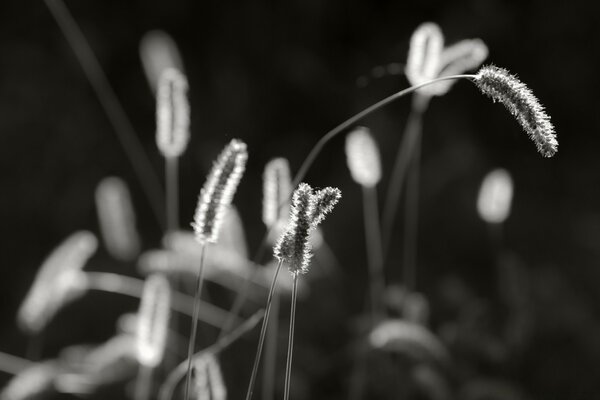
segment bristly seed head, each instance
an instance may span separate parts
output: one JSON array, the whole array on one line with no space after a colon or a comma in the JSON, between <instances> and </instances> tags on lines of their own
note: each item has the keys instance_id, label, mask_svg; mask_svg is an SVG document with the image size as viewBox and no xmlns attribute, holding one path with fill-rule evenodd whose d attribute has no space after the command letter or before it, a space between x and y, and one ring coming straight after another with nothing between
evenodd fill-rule
<instances>
[{"instance_id":1,"label":"bristly seed head","mask_svg":"<svg viewBox=\"0 0 600 400\"><path fill-rule=\"evenodd\" d=\"M284 158L275 158L266 164L263 176L263 221L267 227L271 227L275 224L281 221L287 221L289 214L289 197L292 191L291 184L290 171L288 161Z\"/></svg>"},{"instance_id":2,"label":"bristly seed head","mask_svg":"<svg viewBox=\"0 0 600 400\"><path fill-rule=\"evenodd\" d=\"M515 76L511 74L505 69L490 65L481 68L473 81L481 91L496 101L500 101L518 121L536 145L539 152L545 157L552 157L557 151L558 144L554 128L549 117L545 112L543 107L530 89Z\"/></svg>"},{"instance_id":3,"label":"bristly seed head","mask_svg":"<svg viewBox=\"0 0 600 400\"><path fill-rule=\"evenodd\" d=\"M233 139L220 154L211 171L200 193L199 199L192 225L196 234L196 238L200 243L204 243L208 242L213 243L217 241L219 230L221 225L227 208L230 204L243 174L248 155L246 144L239 140Z\"/></svg>"},{"instance_id":4,"label":"bristly seed head","mask_svg":"<svg viewBox=\"0 0 600 400\"><path fill-rule=\"evenodd\" d=\"M381 180L381 165L379 149L369 129L365 127L357 127L347 135L345 146L348 167L354 180L359 184L365 187L374 187Z\"/></svg>"},{"instance_id":5,"label":"bristly seed head","mask_svg":"<svg viewBox=\"0 0 600 400\"><path fill-rule=\"evenodd\" d=\"M341 197L341 193L338 189L329 187L319 191L315 194L310 186L305 183L301 183L293 193L290 220L286 230L279 239L274 247L274 256L281 261L288 262L290 272L294 275L307 273L311 256L310 233L324 218L326 214L330 212Z\"/></svg>"},{"instance_id":6,"label":"bristly seed head","mask_svg":"<svg viewBox=\"0 0 600 400\"><path fill-rule=\"evenodd\" d=\"M156 100L156 138L158 148L164 157L179 157L183 152L187 146L189 139L190 109L187 97L188 84L186 78L179 70L172 68L168 68L161 73L158 85Z\"/></svg>"}]
</instances>

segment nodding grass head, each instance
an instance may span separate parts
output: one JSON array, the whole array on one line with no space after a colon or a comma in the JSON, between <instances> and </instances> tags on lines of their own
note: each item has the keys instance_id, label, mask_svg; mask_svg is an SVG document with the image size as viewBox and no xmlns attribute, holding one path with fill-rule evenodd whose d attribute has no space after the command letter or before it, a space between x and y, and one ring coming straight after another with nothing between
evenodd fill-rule
<instances>
[{"instance_id":1,"label":"nodding grass head","mask_svg":"<svg viewBox=\"0 0 600 400\"><path fill-rule=\"evenodd\" d=\"M486 223L502 223L509 217L513 194L513 181L509 172L504 169L499 168L493 170L486 175L480 187L477 203L477 209L480 216Z\"/></svg>"},{"instance_id":2,"label":"nodding grass head","mask_svg":"<svg viewBox=\"0 0 600 400\"><path fill-rule=\"evenodd\" d=\"M346 154L348 167L353 179L359 184L365 187L373 187L377 185L381 178L381 163L379 149L369 129L365 127L357 127L347 135L345 145Z\"/></svg>"},{"instance_id":3,"label":"nodding grass head","mask_svg":"<svg viewBox=\"0 0 600 400\"><path fill-rule=\"evenodd\" d=\"M290 217L286 230L281 236L274 247L274 256L281 261L287 262L290 272L294 275L308 272L309 263L312 255L311 251L310 234L331 210L339 200L341 196L339 189L329 187L314 193L313 189L307 183L301 183L293 193Z\"/></svg>"},{"instance_id":4,"label":"nodding grass head","mask_svg":"<svg viewBox=\"0 0 600 400\"><path fill-rule=\"evenodd\" d=\"M156 139L158 148L164 157L179 157L185 150L189 141L190 109L187 97L188 83L186 77L178 70L174 68L167 68L161 73L158 85L156 100Z\"/></svg>"},{"instance_id":5,"label":"nodding grass head","mask_svg":"<svg viewBox=\"0 0 600 400\"><path fill-rule=\"evenodd\" d=\"M217 241L219 230L222 224L224 215L232 200L238 185L244 172L248 155L246 144L238 139L233 139L222 151L214 165L200 193L199 199L192 225L196 235L196 239L201 243L213 243Z\"/></svg>"},{"instance_id":6,"label":"nodding grass head","mask_svg":"<svg viewBox=\"0 0 600 400\"><path fill-rule=\"evenodd\" d=\"M536 145L539 152L545 157L552 157L557 151L558 143L553 125L543 107L530 89L515 76L509 73L506 69L490 65L481 68L473 80L477 87L494 101L500 101L516 119Z\"/></svg>"},{"instance_id":7,"label":"nodding grass head","mask_svg":"<svg viewBox=\"0 0 600 400\"><path fill-rule=\"evenodd\" d=\"M137 356L140 364L149 367L156 367L162 361L166 345L168 334L169 319L170 315L171 291L169 283L166 277L160 274L153 274L146 279L140 305L137 321L137 327L136 332L137 336Z\"/></svg>"}]
</instances>

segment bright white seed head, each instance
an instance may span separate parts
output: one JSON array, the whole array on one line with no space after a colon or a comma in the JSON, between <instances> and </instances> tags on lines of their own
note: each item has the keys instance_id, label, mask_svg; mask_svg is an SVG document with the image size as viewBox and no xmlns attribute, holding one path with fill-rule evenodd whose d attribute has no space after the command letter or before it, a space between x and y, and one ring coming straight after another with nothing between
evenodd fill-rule
<instances>
[{"instance_id":1,"label":"bright white seed head","mask_svg":"<svg viewBox=\"0 0 600 400\"><path fill-rule=\"evenodd\" d=\"M465 39L443 49L439 66L439 70L436 77L440 77L463 74L469 71L480 67L487 57L489 52L487 47L483 41L479 39ZM456 80L445 80L423 88L423 92L433 96L440 96L446 94L456 82Z\"/></svg>"},{"instance_id":2,"label":"bright white seed head","mask_svg":"<svg viewBox=\"0 0 600 400\"><path fill-rule=\"evenodd\" d=\"M214 354L208 352L194 359L194 363L193 367L195 371L193 386L194 384L195 399L200 400L226 400L227 396L227 393L219 363Z\"/></svg>"},{"instance_id":3,"label":"bright white seed head","mask_svg":"<svg viewBox=\"0 0 600 400\"><path fill-rule=\"evenodd\" d=\"M96 237L89 231L78 231L70 236L49 255L40 268L32 285L17 314L17 320L20 328L30 333L36 333L43 329L56 313L67 303L83 294L87 288L85 277L81 271L88 260L95 252L98 244Z\"/></svg>"},{"instance_id":4,"label":"bright white seed head","mask_svg":"<svg viewBox=\"0 0 600 400\"><path fill-rule=\"evenodd\" d=\"M311 249L310 234L338 202L341 196L339 189L329 187L314 193L312 188L307 183L301 183L293 193L290 218L286 229L274 246L274 255L278 260L287 262L292 275L307 273L312 254Z\"/></svg>"},{"instance_id":5,"label":"bright white seed head","mask_svg":"<svg viewBox=\"0 0 600 400\"><path fill-rule=\"evenodd\" d=\"M213 243L217 241L219 230L223 220L225 213L231 202L244 171L248 155L245 143L237 139L233 139L220 154L211 171L200 193L199 199L192 225L196 235L196 239L201 243Z\"/></svg>"},{"instance_id":6,"label":"bright white seed head","mask_svg":"<svg viewBox=\"0 0 600 400\"><path fill-rule=\"evenodd\" d=\"M137 353L139 364L149 367L156 367L162 361L168 335L168 329L170 312L171 292L169 283L166 277L160 274L152 274L146 280L140 305L137 330Z\"/></svg>"},{"instance_id":7,"label":"bright white seed head","mask_svg":"<svg viewBox=\"0 0 600 400\"><path fill-rule=\"evenodd\" d=\"M117 259L127 261L134 259L139 254L140 248L140 242L139 235L136 228L136 218L129 190L126 184L122 179L115 177L107 177L100 182L96 189L95 198L101 234L108 252Z\"/></svg>"},{"instance_id":8,"label":"bright white seed head","mask_svg":"<svg viewBox=\"0 0 600 400\"><path fill-rule=\"evenodd\" d=\"M184 71L182 60L178 49L174 41L166 32L158 30L154 30L146 33L141 40L139 50L143 68L149 84L154 92L156 92L159 79L163 71L169 68L173 68L180 71Z\"/></svg>"},{"instance_id":9,"label":"bright white seed head","mask_svg":"<svg viewBox=\"0 0 600 400\"><path fill-rule=\"evenodd\" d=\"M508 217L510 213L513 194L513 181L508 171L501 169L495 169L487 174L484 179L480 188L477 203L477 209L480 216L486 223L503 223Z\"/></svg>"},{"instance_id":10,"label":"bright white seed head","mask_svg":"<svg viewBox=\"0 0 600 400\"><path fill-rule=\"evenodd\" d=\"M479 89L493 100L501 102L517 120L536 145L539 152L545 157L552 157L557 151L558 143L553 125L543 107L530 89L515 76L511 74L506 70L492 65L488 65L481 68L473 81Z\"/></svg>"},{"instance_id":11,"label":"bright white seed head","mask_svg":"<svg viewBox=\"0 0 600 400\"><path fill-rule=\"evenodd\" d=\"M188 84L186 78L179 70L172 68L164 69L160 76L156 98L156 139L158 148L164 157L179 157L186 148L189 141L190 109L187 97Z\"/></svg>"},{"instance_id":12,"label":"bright white seed head","mask_svg":"<svg viewBox=\"0 0 600 400\"><path fill-rule=\"evenodd\" d=\"M289 163L285 158L275 158L267 163L263 175L263 221L268 228L281 221L286 221L289 215L289 198L292 191Z\"/></svg>"},{"instance_id":13,"label":"bright white seed head","mask_svg":"<svg viewBox=\"0 0 600 400\"><path fill-rule=\"evenodd\" d=\"M405 73L411 85L417 85L437 77L442 52L444 44L444 38L440 28L437 24L430 22L422 24L416 29L411 38L405 71Z\"/></svg>"},{"instance_id":14,"label":"bright white seed head","mask_svg":"<svg viewBox=\"0 0 600 400\"><path fill-rule=\"evenodd\" d=\"M365 187L375 187L381 178L381 163L379 149L369 129L365 127L357 127L346 136L345 148L348 167L354 180L359 184Z\"/></svg>"}]
</instances>

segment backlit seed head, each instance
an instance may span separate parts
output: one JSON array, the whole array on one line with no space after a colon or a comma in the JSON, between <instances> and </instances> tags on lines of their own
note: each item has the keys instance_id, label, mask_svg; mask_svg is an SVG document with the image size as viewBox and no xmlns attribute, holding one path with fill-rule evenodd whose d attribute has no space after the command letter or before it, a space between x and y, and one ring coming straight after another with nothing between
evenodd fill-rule
<instances>
[{"instance_id":1,"label":"backlit seed head","mask_svg":"<svg viewBox=\"0 0 600 400\"><path fill-rule=\"evenodd\" d=\"M381 180L381 166L380 155L378 147L368 128L364 127L357 127L347 135L345 148L348 167L354 180L359 184L365 187L374 187Z\"/></svg>"},{"instance_id":2,"label":"backlit seed head","mask_svg":"<svg viewBox=\"0 0 600 400\"><path fill-rule=\"evenodd\" d=\"M194 384L195 399L200 400L226 400L227 396L227 391L224 382L219 363L214 354L208 352L194 359Z\"/></svg>"},{"instance_id":3,"label":"backlit seed head","mask_svg":"<svg viewBox=\"0 0 600 400\"><path fill-rule=\"evenodd\" d=\"M170 286L167 278L160 274L153 274L146 279L140 305L137 322L137 352L139 364L150 367L156 367L162 361L167 340L170 311L171 293Z\"/></svg>"},{"instance_id":4,"label":"backlit seed head","mask_svg":"<svg viewBox=\"0 0 600 400\"><path fill-rule=\"evenodd\" d=\"M422 24L416 29L411 38L405 73L411 85L417 85L430 80L436 78L439 70L439 66L444 43L444 38L440 28L437 24L430 22Z\"/></svg>"},{"instance_id":5,"label":"backlit seed head","mask_svg":"<svg viewBox=\"0 0 600 400\"><path fill-rule=\"evenodd\" d=\"M143 68L149 84L154 92L156 92L159 79L163 71L169 68L174 68L180 71L184 71L181 55L174 41L166 32L158 30L154 30L146 33L141 40L139 50Z\"/></svg>"},{"instance_id":6,"label":"backlit seed head","mask_svg":"<svg viewBox=\"0 0 600 400\"><path fill-rule=\"evenodd\" d=\"M108 252L114 257L120 260L131 260L139 254L140 248L140 242L139 235L135 226L136 221L134 209L131 200L130 193L125 183L122 179L115 177L107 177L98 184L95 195L98 216L101 234Z\"/></svg>"},{"instance_id":7,"label":"backlit seed head","mask_svg":"<svg viewBox=\"0 0 600 400\"><path fill-rule=\"evenodd\" d=\"M275 158L266 164L263 176L263 221L267 227L271 228L275 224L281 221L287 221L289 214L289 198L292 191L289 164L285 158Z\"/></svg>"},{"instance_id":8,"label":"backlit seed head","mask_svg":"<svg viewBox=\"0 0 600 400\"><path fill-rule=\"evenodd\" d=\"M189 141L190 108L187 97L188 85L186 77L178 70L173 68L169 68L162 71L159 80L156 98L156 139L158 148L164 157L179 157L186 148Z\"/></svg>"},{"instance_id":9,"label":"backlit seed head","mask_svg":"<svg viewBox=\"0 0 600 400\"><path fill-rule=\"evenodd\" d=\"M219 230L223 220L225 213L231 202L244 171L248 155L247 152L246 144L239 140L233 139L220 154L211 171L200 193L199 199L192 225L196 234L196 238L201 244L206 242L213 243L217 241Z\"/></svg>"},{"instance_id":10,"label":"backlit seed head","mask_svg":"<svg viewBox=\"0 0 600 400\"><path fill-rule=\"evenodd\" d=\"M339 189L331 187L327 187L320 190L313 194L313 200L315 204L314 208L313 215L311 215L311 222L314 230L320 224L327 214L331 212L336 204L338 203L341 197L341 192Z\"/></svg>"},{"instance_id":11,"label":"backlit seed head","mask_svg":"<svg viewBox=\"0 0 600 400\"><path fill-rule=\"evenodd\" d=\"M536 145L539 152L546 157L551 157L556 153L558 145L554 128L543 107L530 89L515 76L511 74L505 69L490 65L481 68L473 81L481 91L496 101L500 101L517 120Z\"/></svg>"},{"instance_id":12,"label":"backlit seed head","mask_svg":"<svg viewBox=\"0 0 600 400\"><path fill-rule=\"evenodd\" d=\"M489 223L501 223L506 220L510 213L513 194L513 181L508 171L501 169L495 169L486 175L480 188L477 203L477 209L480 216L483 220Z\"/></svg>"}]
</instances>

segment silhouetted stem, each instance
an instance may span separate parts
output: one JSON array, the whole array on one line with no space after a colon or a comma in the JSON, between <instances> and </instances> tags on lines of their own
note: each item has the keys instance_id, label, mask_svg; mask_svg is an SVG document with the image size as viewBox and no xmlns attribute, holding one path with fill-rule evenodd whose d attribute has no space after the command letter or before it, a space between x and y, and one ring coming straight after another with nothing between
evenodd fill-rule
<instances>
[{"instance_id":1,"label":"silhouetted stem","mask_svg":"<svg viewBox=\"0 0 600 400\"><path fill-rule=\"evenodd\" d=\"M151 390L152 380L151 381L153 368L145 365L140 365L138 369L138 373L136 381L134 400L148 400Z\"/></svg>"},{"instance_id":2,"label":"silhouetted stem","mask_svg":"<svg viewBox=\"0 0 600 400\"><path fill-rule=\"evenodd\" d=\"M290 323L287 355L286 368L285 378L284 395L284 400L289 400L289 396L291 380L291 373L293 353L293 344L295 325L296 304L297 296L297 285L298 275L296 272L293 276L293 285L291 299Z\"/></svg>"},{"instance_id":3,"label":"silhouetted stem","mask_svg":"<svg viewBox=\"0 0 600 400\"><path fill-rule=\"evenodd\" d=\"M379 217L377 201L377 193L375 187L362 187L363 203L363 211L365 234L368 260L370 297L372 321L374 323L378 316L382 314L381 296L385 287L385 282L383 270L383 260L381 236L381 231L379 223Z\"/></svg>"},{"instance_id":4,"label":"silhouetted stem","mask_svg":"<svg viewBox=\"0 0 600 400\"><path fill-rule=\"evenodd\" d=\"M275 292L272 304L272 315L270 315L270 319L267 331L265 355L265 364L263 374L262 400L274 400L276 370L279 321L279 316L280 296L275 290Z\"/></svg>"},{"instance_id":5,"label":"silhouetted stem","mask_svg":"<svg viewBox=\"0 0 600 400\"><path fill-rule=\"evenodd\" d=\"M165 157L165 171L167 215L167 232L173 232L179 229L179 215L178 170L178 157Z\"/></svg>"}]
</instances>

